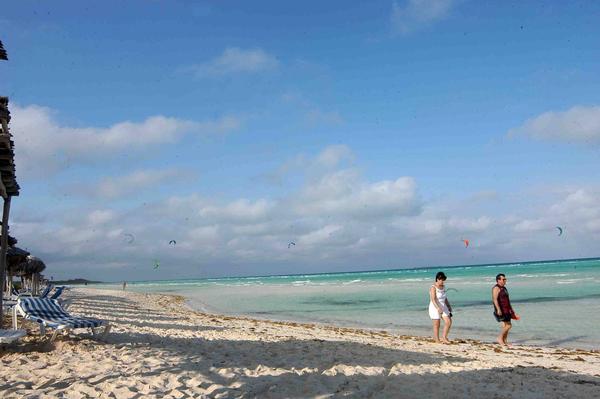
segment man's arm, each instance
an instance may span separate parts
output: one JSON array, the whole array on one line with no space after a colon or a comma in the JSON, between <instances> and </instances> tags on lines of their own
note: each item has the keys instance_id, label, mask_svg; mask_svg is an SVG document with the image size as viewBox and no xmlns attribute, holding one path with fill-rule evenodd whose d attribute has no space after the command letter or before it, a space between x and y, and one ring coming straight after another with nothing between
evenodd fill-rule
<instances>
[{"instance_id":1,"label":"man's arm","mask_svg":"<svg viewBox=\"0 0 600 399\"><path fill-rule=\"evenodd\" d=\"M496 310L496 314L499 316L503 315L502 314L502 312L498 302L498 297L500 290L498 287L493 287L492 292L492 299L494 306Z\"/></svg>"}]
</instances>

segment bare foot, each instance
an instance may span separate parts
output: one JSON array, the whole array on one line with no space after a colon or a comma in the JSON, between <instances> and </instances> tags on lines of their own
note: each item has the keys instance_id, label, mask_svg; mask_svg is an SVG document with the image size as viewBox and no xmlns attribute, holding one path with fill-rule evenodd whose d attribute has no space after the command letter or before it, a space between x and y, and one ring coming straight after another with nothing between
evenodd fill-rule
<instances>
[{"instance_id":1,"label":"bare foot","mask_svg":"<svg viewBox=\"0 0 600 399\"><path fill-rule=\"evenodd\" d=\"M445 344L450 344L451 342L451 341L445 338L442 338L441 342Z\"/></svg>"},{"instance_id":2,"label":"bare foot","mask_svg":"<svg viewBox=\"0 0 600 399\"><path fill-rule=\"evenodd\" d=\"M504 341L502 339L498 338L497 341L500 345L504 346L508 346L508 344Z\"/></svg>"}]
</instances>

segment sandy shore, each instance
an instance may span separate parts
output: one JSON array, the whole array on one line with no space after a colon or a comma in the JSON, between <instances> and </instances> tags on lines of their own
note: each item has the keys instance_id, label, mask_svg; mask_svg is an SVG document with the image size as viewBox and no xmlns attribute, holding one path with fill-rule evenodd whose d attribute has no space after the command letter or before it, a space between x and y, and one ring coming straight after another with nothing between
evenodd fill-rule
<instances>
[{"instance_id":1,"label":"sandy shore","mask_svg":"<svg viewBox=\"0 0 600 399\"><path fill-rule=\"evenodd\" d=\"M451 345L435 344L422 337L396 336L383 332L291 323L272 322L197 313L187 309L181 297L77 288L68 293L74 300L71 312L109 320L114 328L105 342L93 341L85 331L58 338L52 345L41 341L38 335L28 336L21 344L5 346L0 350L0 397L5 398L290 398L370 397L395 398L600 398L600 352L592 351L518 346L508 349L476 341L458 341ZM26 324L37 335L39 330L31 324Z\"/></svg>"}]
</instances>

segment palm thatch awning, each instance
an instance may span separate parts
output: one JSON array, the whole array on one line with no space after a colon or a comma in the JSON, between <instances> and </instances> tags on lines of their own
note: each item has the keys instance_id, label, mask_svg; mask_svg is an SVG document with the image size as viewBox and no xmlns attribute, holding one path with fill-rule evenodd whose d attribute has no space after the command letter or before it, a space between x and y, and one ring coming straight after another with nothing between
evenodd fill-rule
<instances>
[{"instance_id":1,"label":"palm thatch awning","mask_svg":"<svg viewBox=\"0 0 600 399\"><path fill-rule=\"evenodd\" d=\"M27 261L27 259L30 254L29 252L20 248L16 247L8 247L6 255L6 269L13 275L18 274L12 271L19 269L18 265Z\"/></svg>"},{"instance_id":2,"label":"palm thatch awning","mask_svg":"<svg viewBox=\"0 0 600 399\"><path fill-rule=\"evenodd\" d=\"M36 257L32 256L27 256L24 261L15 265L8 265L8 270L11 275L20 276L32 275L36 273L41 273L46 267L45 263L40 259Z\"/></svg>"},{"instance_id":3,"label":"palm thatch awning","mask_svg":"<svg viewBox=\"0 0 600 399\"><path fill-rule=\"evenodd\" d=\"M11 118L8 108L8 97L0 97L0 194L4 199L8 196L18 196L20 187L17 183L16 179L14 157L14 143L8 127Z\"/></svg>"},{"instance_id":4,"label":"palm thatch awning","mask_svg":"<svg viewBox=\"0 0 600 399\"><path fill-rule=\"evenodd\" d=\"M6 52L1 41L0 42L0 60L8 60L8 57Z\"/></svg>"}]
</instances>

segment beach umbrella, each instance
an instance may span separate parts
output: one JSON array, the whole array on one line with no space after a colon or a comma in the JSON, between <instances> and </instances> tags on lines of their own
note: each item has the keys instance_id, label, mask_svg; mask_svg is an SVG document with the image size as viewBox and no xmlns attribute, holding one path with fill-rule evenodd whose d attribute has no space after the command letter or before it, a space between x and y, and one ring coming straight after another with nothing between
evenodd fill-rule
<instances>
[{"instance_id":1,"label":"beach umbrella","mask_svg":"<svg viewBox=\"0 0 600 399\"><path fill-rule=\"evenodd\" d=\"M33 256L28 256L26 261L22 263L23 267L24 274L31 275L29 274L40 273L47 268L45 264L40 258Z\"/></svg>"},{"instance_id":2,"label":"beach umbrella","mask_svg":"<svg viewBox=\"0 0 600 399\"><path fill-rule=\"evenodd\" d=\"M25 262L26 262L27 258L30 254L29 252L18 247L8 247L7 252L6 259L7 269L11 274L15 274L20 273L21 267L20 265Z\"/></svg>"},{"instance_id":3,"label":"beach umbrella","mask_svg":"<svg viewBox=\"0 0 600 399\"><path fill-rule=\"evenodd\" d=\"M18 247L12 246L7 249L7 256L10 257L26 257L30 255L30 254L31 253L26 250L20 248Z\"/></svg>"}]
</instances>

